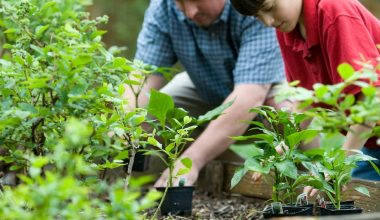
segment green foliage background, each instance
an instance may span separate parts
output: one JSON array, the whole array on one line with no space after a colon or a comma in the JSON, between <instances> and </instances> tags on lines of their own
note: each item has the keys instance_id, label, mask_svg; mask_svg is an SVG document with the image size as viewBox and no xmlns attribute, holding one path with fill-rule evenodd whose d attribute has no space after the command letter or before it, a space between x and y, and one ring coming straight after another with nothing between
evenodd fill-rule
<instances>
[{"instance_id":1,"label":"green foliage background","mask_svg":"<svg viewBox=\"0 0 380 220\"><path fill-rule=\"evenodd\" d=\"M106 14L109 16L109 23L101 28L108 31L106 35L103 37L103 41L109 46L115 45L120 46L127 47L127 50L122 53L122 56L132 59L136 50L136 44L137 36L139 32L143 20L144 12L148 5L150 1L148 0L94 0L93 2L94 4L89 9L93 17L97 17Z\"/></svg>"}]
</instances>

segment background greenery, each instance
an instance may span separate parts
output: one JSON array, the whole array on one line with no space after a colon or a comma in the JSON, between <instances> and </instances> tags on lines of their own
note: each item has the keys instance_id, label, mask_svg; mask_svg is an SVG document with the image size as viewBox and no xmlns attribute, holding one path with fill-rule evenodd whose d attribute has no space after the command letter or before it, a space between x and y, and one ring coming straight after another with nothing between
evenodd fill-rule
<instances>
[{"instance_id":1,"label":"background greenery","mask_svg":"<svg viewBox=\"0 0 380 220\"><path fill-rule=\"evenodd\" d=\"M120 46L127 47L127 50L122 53L122 55L130 59L132 59L136 50L136 44L137 36L142 24L145 9L146 9L149 3L149 0L93 0L94 4L89 9L93 17L104 15L109 15L109 23L101 28L108 31L106 35L103 37L103 41L109 46L115 45Z\"/></svg>"}]
</instances>

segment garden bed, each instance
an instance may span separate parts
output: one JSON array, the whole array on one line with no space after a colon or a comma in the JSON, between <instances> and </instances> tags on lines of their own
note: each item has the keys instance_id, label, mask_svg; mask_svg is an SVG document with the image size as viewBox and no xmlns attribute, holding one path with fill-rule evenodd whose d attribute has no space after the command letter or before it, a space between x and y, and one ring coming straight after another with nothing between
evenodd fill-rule
<instances>
[{"instance_id":1,"label":"garden bed","mask_svg":"<svg viewBox=\"0 0 380 220\"><path fill-rule=\"evenodd\" d=\"M362 208L364 212L370 213L371 212L380 212L380 181L370 181L355 179L354 178L348 186L347 185L347 190L344 191L342 197L344 201L354 200L356 205ZM230 190L230 181L233 175L235 170L238 166L233 164L224 164L224 183L223 190L227 192L236 193L249 197L259 198L265 200L270 199L271 197L273 180L269 177L265 176L256 182L251 181L250 177L252 176L252 172L247 173L239 184L234 188ZM359 185L365 186L368 189L371 196L369 197L365 196L354 190L355 186ZM310 198L310 201L314 201L316 198Z\"/></svg>"},{"instance_id":2,"label":"garden bed","mask_svg":"<svg viewBox=\"0 0 380 220\"><path fill-rule=\"evenodd\" d=\"M219 197L208 196L196 191L194 195L193 202L193 210L191 216L160 216L159 219L256 219L261 218L261 211L264 206L264 200L260 199L251 198L245 197L240 195L223 193ZM149 217L153 216L155 210L151 209L148 213Z\"/></svg>"}]
</instances>

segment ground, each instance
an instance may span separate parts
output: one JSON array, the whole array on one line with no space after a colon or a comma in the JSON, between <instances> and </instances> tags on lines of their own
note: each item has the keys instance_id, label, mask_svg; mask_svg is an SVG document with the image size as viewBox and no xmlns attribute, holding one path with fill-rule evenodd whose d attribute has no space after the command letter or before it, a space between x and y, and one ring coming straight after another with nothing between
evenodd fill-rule
<instances>
[{"instance_id":1,"label":"ground","mask_svg":"<svg viewBox=\"0 0 380 220\"><path fill-rule=\"evenodd\" d=\"M224 194L218 197L212 197L195 192L193 200L193 211L192 216L161 216L158 218L162 220L177 219L185 220L196 219L261 219L261 210L263 209L265 201L258 199L243 197L239 195L230 195ZM154 210L150 210L148 216L152 216Z\"/></svg>"}]
</instances>

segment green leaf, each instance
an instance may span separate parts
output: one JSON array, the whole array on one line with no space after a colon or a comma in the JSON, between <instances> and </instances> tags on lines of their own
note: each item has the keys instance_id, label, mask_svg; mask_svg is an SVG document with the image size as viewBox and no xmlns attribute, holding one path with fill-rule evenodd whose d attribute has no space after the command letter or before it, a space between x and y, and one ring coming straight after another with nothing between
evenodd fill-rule
<instances>
[{"instance_id":1,"label":"green leaf","mask_svg":"<svg viewBox=\"0 0 380 220\"><path fill-rule=\"evenodd\" d=\"M183 159L182 157L181 162L186 168L191 169L192 165L192 160L190 158L186 157L184 158Z\"/></svg>"},{"instance_id":2,"label":"green leaf","mask_svg":"<svg viewBox=\"0 0 380 220\"><path fill-rule=\"evenodd\" d=\"M369 86L362 88L362 92L365 96L370 97L374 96L375 95L377 90L376 89L374 86Z\"/></svg>"},{"instance_id":3,"label":"green leaf","mask_svg":"<svg viewBox=\"0 0 380 220\"><path fill-rule=\"evenodd\" d=\"M315 94L318 99L322 99L324 96L328 91L328 86L321 84L315 84L313 87L315 91Z\"/></svg>"},{"instance_id":4,"label":"green leaf","mask_svg":"<svg viewBox=\"0 0 380 220\"><path fill-rule=\"evenodd\" d=\"M355 71L356 70L352 67L353 66L347 63L343 63L338 66L338 72L341 77L345 80L349 79L350 77L354 75Z\"/></svg>"},{"instance_id":5,"label":"green leaf","mask_svg":"<svg viewBox=\"0 0 380 220\"><path fill-rule=\"evenodd\" d=\"M5 49L12 49L15 47L13 45L6 43L1 46Z\"/></svg>"},{"instance_id":6,"label":"green leaf","mask_svg":"<svg viewBox=\"0 0 380 220\"><path fill-rule=\"evenodd\" d=\"M343 109L347 109L351 107L355 102L355 96L350 94L351 95L347 95L344 100L344 101L340 103L340 105Z\"/></svg>"},{"instance_id":7,"label":"green leaf","mask_svg":"<svg viewBox=\"0 0 380 220\"><path fill-rule=\"evenodd\" d=\"M91 58L93 57L87 54L81 54L77 56L73 61L73 65L77 67L77 66L81 66L87 64L91 62L93 58Z\"/></svg>"},{"instance_id":8,"label":"green leaf","mask_svg":"<svg viewBox=\"0 0 380 220\"><path fill-rule=\"evenodd\" d=\"M37 38L40 38L43 34L49 27L49 25L45 25L43 26L38 26L35 31L35 34Z\"/></svg>"},{"instance_id":9,"label":"green leaf","mask_svg":"<svg viewBox=\"0 0 380 220\"><path fill-rule=\"evenodd\" d=\"M51 2L48 2L41 7L41 10L40 8L41 13L50 8L51 8L57 4L57 2L53 1L49 1Z\"/></svg>"},{"instance_id":10,"label":"green leaf","mask_svg":"<svg viewBox=\"0 0 380 220\"><path fill-rule=\"evenodd\" d=\"M118 160L123 160L129 158L129 151L127 150L123 150L125 151L122 151L113 159Z\"/></svg>"},{"instance_id":11,"label":"green leaf","mask_svg":"<svg viewBox=\"0 0 380 220\"><path fill-rule=\"evenodd\" d=\"M113 66L114 68L118 68L123 66L126 65L126 59L121 57L116 57L113 61Z\"/></svg>"},{"instance_id":12,"label":"green leaf","mask_svg":"<svg viewBox=\"0 0 380 220\"><path fill-rule=\"evenodd\" d=\"M257 156L264 155L264 150L257 147L253 144L235 144L230 146L230 150L237 154L244 159L252 158L253 157Z\"/></svg>"},{"instance_id":13,"label":"green leaf","mask_svg":"<svg viewBox=\"0 0 380 220\"><path fill-rule=\"evenodd\" d=\"M34 159L30 162L32 162L32 166L36 168L41 168L47 164L48 164L49 160L47 157L39 157L35 158L32 158Z\"/></svg>"},{"instance_id":14,"label":"green leaf","mask_svg":"<svg viewBox=\"0 0 380 220\"><path fill-rule=\"evenodd\" d=\"M370 197L370 194L368 188L362 186L359 186L355 187L355 190L360 193L367 196L368 197Z\"/></svg>"},{"instance_id":15,"label":"green leaf","mask_svg":"<svg viewBox=\"0 0 380 220\"><path fill-rule=\"evenodd\" d=\"M293 81L287 84L290 86L296 86L301 82L298 80L294 80L296 81Z\"/></svg>"},{"instance_id":16,"label":"green leaf","mask_svg":"<svg viewBox=\"0 0 380 220\"><path fill-rule=\"evenodd\" d=\"M17 32L17 29L12 28L8 29L2 32L6 34L13 33Z\"/></svg>"},{"instance_id":17,"label":"green leaf","mask_svg":"<svg viewBox=\"0 0 380 220\"><path fill-rule=\"evenodd\" d=\"M188 173L190 172L190 169L186 168L183 168L179 169L179 170L175 176L177 177Z\"/></svg>"},{"instance_id":18,"label":"green leaf","mask_svg":"<svg viewBox=\"0 0 380 220\"><path fill-rule=\"evenodd\" d=\"M161 149L162 148L162 144L158 142L155 138L151 137L149 137L147 141L148 143Z\"/></svg>"},{"instance_id":19,"label":"green leaf","mask_svg":"<svg viewBox=\"0 0 380 220\"><path fill-rule=\"evenodd\" d=\"M192 118L188 116L185 116L183 119L184 125L189 124L192 120Z\"/></svg>"},{"instance_id":20,"label":"green leaf","mask_svg":"<svg viewBox=\"0 0 380 220\"><path fill-rule=\"evenodd\" d=\"M165 151L168 153L172 151L173 148L174 150L175 144L176 143L170 143L166 148L165 146Z\"/></svg>"},{"instance_id":21,"label":"green leaf","mask_svg":"<svg viewBox=\"0 0 380 220\"><path fill-rule=\"evenodd\" d=\"M99 36L101 36L107 33L107 31L105 30L98 30L94 32L90 35L91 40L92 39L93 39Z\"/></svg>"},{"instance_id":22,"label":"green leaf","mask_svg":"<svg viewBox=\"0 0 380 220\"><path fill-rule=\"evenodd\" d=\"M244 164L244 167L249 170L252 171L267 174L270 172L271 166L271 165L266 166L262 166L258 160L250 158L251 159L246 160Z\"/></svg>"},{"instance_id":23,"label":"green leaf","mask_svg":"<svg viewBox=\"0 0 380 220\"><path fill-rule=\"evenodd\" d=\"M231 189L235 187L241 180L248 171L245 167L241 167L236 171L235 171L234 175L231 180L231 187L230 187Z\"/></svg>"},{"instance_id":24,"label":"green leaf","mask_svg":"<svg viewBox=\"0 0 380 220\"><path fill-rule=\"evenodd\" d=\"M318 130L302 130L304 131L297 132L292 134L287 137L289 143L289 147L292 148L293 148L301 142L306 140L310 140L319 134L321 132Z\"/></svg>"},{"instance_id":25,"label":"green leaf","mask_svg":"<svg viewBox=\"0 0 380 220\"><path fill-rule=\"evenodd\" d=\"M298 174L297 172L297 168L293 162L292 161L284 160L286 161L279 162L274 165L278 170L281 174L289 177L293 179L297 179Z\"/></svg>"},{"instance_id":26,"label":"green leaf","mask_svg":"<svg viewBox=\"0 0 380 220\"><path fill-rule=\"evenodd\" d=\"M209 111L205 114L198 117L197 121L197 125L204 124L202 123L208 122L212 120L213 120L219 116L229 107L233 104L234 100L232 101L230 101L217 107L212 110Z\"/></svg>"},{"instance_id":27,"label":"green leaf","mask_svg":"<svg viewBox=\"0 0 380 220\"><path fill-rule=\"evenodd\" d=\"M233 140L242 141L248 140L252 140L253 138L253 140L257 139L266 141L268 143L273 143L274 139L274 137L270 135L266 134L255 134L257 135L242 136L232 137Z\"/></svg>"},{"instance_id":28,"label":"green leaf","mask_svg":"<svg viewBox=\"0 0 380 220\"><path fill-rule=\"evenodd\" d=\"M152 89L148 106L148 113L152 115L158 119L162 126L165 126L166 120L167 115L168 111L174 108L174 103L172 98L168 95L157 91Z\"/></svg>"}]
</instances>

